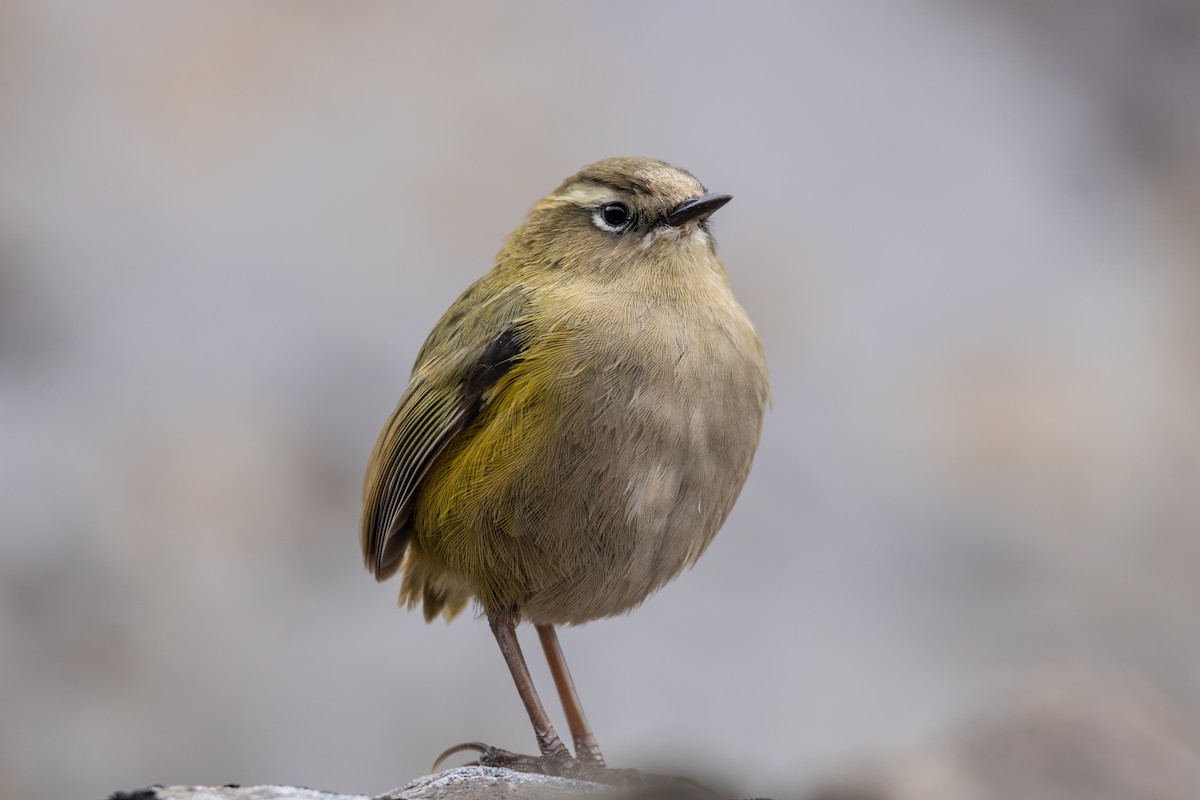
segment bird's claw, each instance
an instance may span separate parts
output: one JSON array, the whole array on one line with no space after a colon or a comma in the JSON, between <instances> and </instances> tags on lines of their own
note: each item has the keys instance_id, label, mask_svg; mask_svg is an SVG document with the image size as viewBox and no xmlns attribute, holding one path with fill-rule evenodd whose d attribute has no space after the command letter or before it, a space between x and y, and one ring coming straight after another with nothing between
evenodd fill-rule
<instances>
[{"instance_id":1,"label":"bird's claw","mask_svg":"<svg viewBox=\"0 0 1200 800\"><path fill-rule=\"evenodd\" d=\"M577 767L583 766L567 753L562 755L533 756L516 753L475 741L459 743L449 748L438 757L431 771L436 772L449 757L462 752L473 751L479 754L479 758L463 766L480 766L509 768L516 771L568 777L572 777Z\"/></svg>"},{"instance_id":2,"label":"bird's claw","mask_svg":"<svg viewBox=\"0 0 1200 800\"><path fill-rule=\"evenodd\" d=\"M479 754L478 759L464 766L480 766L505 768L521 772L540 774L608 784L627 784L635 781L640 774L637 770L613 769L583 762L573 757L568 752L537 756L516 753L475 741L455 744L442 753L434 763L432 771L436 772L449 757L462 752L473 751Z\"/></svg>"},{"instance_id":3,"label":"bird's claw","mask_svg":"<svg viewBox=\"0 0 1200 800\"><path fill-rule=\"evenodd\" d=\"M608 785L648 792L645 797L691 800L720 800L723 796L688 778L647 773L634 769L617 769L583 762L571 756L569 752L537 756L514 753L479 741L461 743L448 749L438 757L432 771L436 771L449 756L466 751L473 751L479 754L478 759L465 765L505 768L520 772L539 774Z\"/></svg>"},{"instance_id":4,"label":"bird's claw","mask_svg":"<svg viewBox=\"0 0 1200 800\"><path fill-rule=\"evenodd\" d=\"M469 763L463 766L480 766L483 755L494 748L484 743L476 741L470 741L457 744L447 749L437 757L432 767L431 772L436 774L444 761L451 756L461 752L470 751L480 752L481 758Z\"/></svg>"}]
</instances>

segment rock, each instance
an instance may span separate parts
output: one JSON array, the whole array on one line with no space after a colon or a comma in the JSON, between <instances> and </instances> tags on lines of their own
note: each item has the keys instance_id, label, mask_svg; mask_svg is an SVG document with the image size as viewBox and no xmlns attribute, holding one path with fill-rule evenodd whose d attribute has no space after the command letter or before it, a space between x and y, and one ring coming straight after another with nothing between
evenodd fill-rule
<instances>
[{"instance_id":1,"label":"rock","mask_svg":"<svg viewBox=\"0 0 1200 800\"><path fill-rule=\"evenodd\" d=\"M109 800L552 800L615 795L619 790L605 785L489 767L460 767L420 778L402 787L374 798L288 786L156 786L130 792L117 792Z\"/></svg>"},{"instance_id":2,"label":"rock","mask_svg":"<svg viewBox=\"0 0 1200 800\"><path fill-rule=\"evenodd\" d=\"M592 797L616 794L617 790L612 787L594 783L490 767L461 767L421 778L399 789L381 796L378 800L549 800L553 798Z\"/></svg>"}]
</instances>

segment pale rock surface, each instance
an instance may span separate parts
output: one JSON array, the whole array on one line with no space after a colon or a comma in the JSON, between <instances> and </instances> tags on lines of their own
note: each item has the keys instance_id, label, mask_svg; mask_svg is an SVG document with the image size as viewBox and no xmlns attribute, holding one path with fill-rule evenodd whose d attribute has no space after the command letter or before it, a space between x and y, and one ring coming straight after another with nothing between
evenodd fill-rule
<instances>
[{"instance_id":1,"label":"pale rock surface","mask_svg":"<svg viewBox=\"0 0 1200 800\"><path fill-rule=\"evenodd\" d=\"M593 797L616 794L615 788L593 783L490 767L460 767L420 778L402 787L379 796L376 800L548 800L560 798ZM110 800L371 800L368 796L342 794L300 787L264 785L243 787L230 785L226 786L185 786L155 787L114 795Z\"/></svg>"}]
</instances>

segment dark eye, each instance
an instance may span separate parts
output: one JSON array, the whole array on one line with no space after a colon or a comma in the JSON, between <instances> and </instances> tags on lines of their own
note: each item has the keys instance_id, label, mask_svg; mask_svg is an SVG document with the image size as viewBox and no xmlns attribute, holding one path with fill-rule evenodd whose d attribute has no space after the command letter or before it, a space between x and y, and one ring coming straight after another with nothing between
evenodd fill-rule
<instances>
[{"instance_id":1,"label":"dark eye","mask_svg":"<svg viewBox=\"0 0 1200 800\"><path fill-rule=\"evenodd\" d=\"M627 205L620 202L610 202L599 207L595 213L594 220L597 226L607 231L620 231L629 225L632 219L632 215Z\"/></svg>"}]
</instances>

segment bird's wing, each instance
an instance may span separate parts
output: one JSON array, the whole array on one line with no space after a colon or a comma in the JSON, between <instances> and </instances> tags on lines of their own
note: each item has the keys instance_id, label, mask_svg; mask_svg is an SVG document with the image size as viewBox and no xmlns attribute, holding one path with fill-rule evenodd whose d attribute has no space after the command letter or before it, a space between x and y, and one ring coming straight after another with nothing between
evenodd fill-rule
<instances>
[{"instance_id":1,"label":"bird's wing","mask_svg":"<svg viewBox=\"0 0 1200 800\"><path fill-rule=\"evenodd\" d=\"M365 476L360 537L366 567L381 581L391 577L399 568L410 535L409 518L422 480L449 443L470 424L485 402L485 394L513 365L526 345L525 305L522 287L512 286L490 293L486 276L461 296L434 329L421 352L406 391L379 436Z\"/></svg>"}]
</instances>

